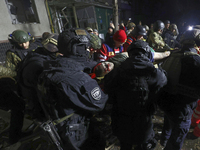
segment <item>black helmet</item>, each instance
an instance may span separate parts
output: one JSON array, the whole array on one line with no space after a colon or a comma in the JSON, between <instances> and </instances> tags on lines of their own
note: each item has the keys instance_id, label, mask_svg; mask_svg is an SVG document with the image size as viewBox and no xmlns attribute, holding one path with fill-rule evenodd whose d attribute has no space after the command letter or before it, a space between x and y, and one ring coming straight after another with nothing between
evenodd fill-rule
<instances>
[{"instance_id":1,"label":"black helmet","mask_svg":"<svg viewBox=\"0 0 200 150\"><path fill-rule=\"evenodd\" d=\"M143 54L149 58L151 60L153 60L153 57L150 46L149 47L148 43L142 40L137 40L129 46L127 50L127 51L129 55L129 57L130 57L134 55Z\"/></svg>"},{"instance_id":2,"label":"black helmet","mask_svg":"<svg viewBox=\"0 0 200 150\"><path fill-rule=\"evenodd\" d=\"M31 39L31 34L28 32L21 30L16 30L11 33L13 34L9 34L9 35L8 39L13 42L21 44L23 43L27 43L26 42L31 40L32 38Z\"/></svg>"},{"instance_id":3,"label":"black helmet","mask_svg":"<svg viewBox=\"0 0 200 150\"><path fill-rule=\"evenodd\" d=\"M78 28L70 28L72 29L68 29L59 34L58 41L58 46L59 52L63 54L65 56L73 55L80 56L84 56L88 55L88 51L86 50L90 45L90 36L88 32L84 29Z\"/></svg>"},{"instance_id":4,"label":"black helmet","mask_svg":"<svg viewBox=\"0 0 200 150\"><path fill-rule=\"evenodd\" d=\"M193 45L197 44L195 45L200 46L200 30L198 29L195 29L191 30L187 30L183 35L181 38L181 39L180 43L183 44L193 44L191 45L195 44Z\"/></svg>"},{"instance_id":5,"label":"black helmet","mask_svg":"<svg viewBox=\"0 0 200 150\"><path fill-rule=\"evenodd\" d=\"M165 26L163 22L159 20L158 20L154 23L153 28L154 32L156 32L161 29L162 30L163 30Z\"/></svg>"},{"instance_id":6,"label":"black helmet","mask_svg":"<svg viewBox=\"0 0 200 150\"><path fill-rule=\"evenodd\" d=\"M169 20L165 20L164 23L165 24L170 24L170 21Z\"/></svg>"},{"instance_id":7,"label":"black helmet","mask_svg":"<svg viewBox=\"0 0 200 150\"><path fill-rule=\"evenodd\" d=\"M142 26L147 30L145 31L149 31L149 26L145 25Z\"/></svg>"},{"instance_id":8,"label":"black helmet","mask_svg":"<svg viewBox=\"0 0 200 150\"><path fill-rule=\"evenodd\" d=\"M46 49L47 50L50 52L57 52L58 51L57 44L58 34L54 33L55 34L50 34L49 32L49 34L45 36L45 34L42 39L42 43L43 45Z\"/></svg>"},{"instance_id":9,"label":"black helmet","mask_svg":"<svg viewBox=\"0 0 200 150\"><path fill-rule=\"evenodd\" d=\"M146 34L146 30L143 26L139 25L137 25L134 29L131 34L136 35L136 36L141 35L145 36Z\"/></svg>"}]
</instances>

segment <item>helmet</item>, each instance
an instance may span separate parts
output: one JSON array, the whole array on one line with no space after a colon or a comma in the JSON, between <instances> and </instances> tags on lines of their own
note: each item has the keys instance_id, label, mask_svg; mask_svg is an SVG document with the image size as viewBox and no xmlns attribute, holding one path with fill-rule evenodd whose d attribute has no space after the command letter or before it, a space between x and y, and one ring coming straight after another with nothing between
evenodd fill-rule
<instances>
[{"instance_id":1,"label":"helmet","mask_svg":"<svg viewBox=\"0 0 200 150\"><path fill-rule=\"evenodd\" d=\"M170 21L169 20L165 20L164 24L170 24Z\"/></svg>"},{"instance_id":2,"label":"helmet","mask_svg":"<svg viewBox=\"0 0 200 150\"><path fill-rule=\"evenodd\" d=\"M131 28L136 26L135 23L131 22L129 23L128 23L127 27L128 31L129 29L133 29Z\"/></svg>"},{"instance_id":3,"label":"helmet","mask_svg":"<svg viewBox=\"0 0 200 150\"><path fill-rule=\"evenodd\" d=\"M143 27L147 30L145 31L149 31L149 27L147 25L143 25Z\"/></svg>"},{"instance_id":4,"label":"helmet","mask_svg":"<svg viewBox=\"0 0 200 150\"><path fill-rule=\"evenodd\" d=\"M183 35L181 38L181 44L197 44L195 45L200 46L200 29L194 29L192 30L187 30Z\"/></svg>"},{"instance_id":5,"label":"helmet","mask_svg":"<svg viewBox=\"0 0 200 150\"><path fill-rule=\"evenodd\" d=\"M153 28L154 32L156 32L161 29L162 30L163 30L165 26L163 22L159 20L158 20L154 23Z\"/></svg>"},{"instance_id":6,"label":"helmet","mask_svg":"<svg viewBox=\"0 0 200 150\"><path fill-rule=\"evenodd\" d=\"M21 43L26 43L26 42L31 40L32 38L31 39L31 34L25 31L21 30L16 30L12 32L13 33L9 35L9 40L10 40L16 43L23 44Z\"/></svg>"},{"instance_id":7,"label":"helmet","mask_svg":"<svg viewBox=\"0 0 200 150\"><path fill-rule=\"evenodd\" d=\"M86 31L91 32L93 32L93 29L90 27L86 27Z\"/></svg>"},{"instance_id":8,"label":"helmet","mask_svg":"<svg viewBox=\"0 0 200 150\"><path fill-rule=\"evenodd\" d=\"M137 25L134 30L133 30L131 34L136 35L136 36L141 35L145 36L146 34L146 30L143 26L139 25Z\"/></svg>"},{"instance_id":9,"label":"helmet","mask_svg":"<svg viewBox=\"0 0 200 150\"><path fill-rule=\"evenodd\" d=\"M194 28L192 29L200 29L200 25L196 25L192 27Z\"/></svg>"},{"instance_id":10,"label":"helmet","mask_svg":"<svg viewBox=\"0 0 200 150\"><path fill-rule=\"evenodd\" d=\"M48 34L45 38L45 35L43 39L42 38L42 43L43 45L48 51L53 52L57 52L58 51L57 44L58 34Z\"/></svg>"},{"instance_id":11,"label":"helmet","mask_svg":"<svg viewBox=\"0 0 200 150\"><path fill-rule=\"evenodd\" d=\"M171 24L169 28L171 30L175 29L176 31L177 29L177 25L175 24Z\"/></svg>"},{"instance_id":12,"label":"helmet","mask_svg":"<svg viewBox=\"0 0 200 150\"><path fill-rule=\"evenodd\" d=\"M153 57L150 46L149 47L148 43L142 40L137 40L129 46L127 50L128 53L130 57L134 55L143 54L149 58L151 60L153 60Z\"/></svg>"},{"instance_id":13,"label":"helmet","mask_svg":"<svg viewBox=\"0 0 200 150\"><path fill-rule=\"evenodd\" d=\"M86 54L87 53L86 49L90 46L90 40L91 38L89 34L85 29L77 28L72 28L68 29L59 34L58 39L58 48L60 53L61 53L65 56L74 55L78 56L82 56Z\"/></svg>"},{"instance_id":14,"label":"helmet","mask_svg":"<svg viewBox=\"0 0 200 150\"><path fill-rule=\"evenodd\" d=\"M101 40L97 35L91 33L90 35L91 39L90 41L91 45L92 48L96 49L100 49L101 47L101 43L102 45Z\"/></svg>"}]
</instances>

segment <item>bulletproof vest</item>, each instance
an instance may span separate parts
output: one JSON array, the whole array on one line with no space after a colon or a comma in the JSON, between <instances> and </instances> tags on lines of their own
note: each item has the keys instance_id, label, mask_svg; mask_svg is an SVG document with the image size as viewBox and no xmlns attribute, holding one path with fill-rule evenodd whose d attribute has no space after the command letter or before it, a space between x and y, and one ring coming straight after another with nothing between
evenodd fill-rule
<instances>
[{"instance_id":1,"label":"bulletproof vest","mask_svg":"<svg viewBox=\"0 0 200 150\"><path fill-rule=\"evenodd\" d=\"M161 66L167 73L168 82L166 86L162 89L165 91L171 94L178 94L185 95L189 97L195 98L199 96L196 95L198 95L196 89L194 89L190 87L180 84L179 81L180 76L181 72L182 65L181 62L182 58L193 55L198 55L198 54L191 52L186 52L182 53L176 52L177 53L173 53L169 58L167 58Z\"/></svg>"},{"instance_id":2,"label":"bulletproof vest","mask_svg":"<svg viewBox=\"0 0 200 150\"><path fill-rule=\"evenodd\" d=\"M31 46L27 49L12 49L7 51L10 51L14 53L22 60L25 58L28 53L28 52L33 51L39 46L37 45L33 43L29 45Z\"/></svg>"},{"instance_id":3,"label":"bulletproof vest","mask_svg":"<svg viewBox=\"0 0 200 150\"><path fill-rule=\"evenodd\" d=\"M147 81L147 77L145 76L136 75L134 76L135 75L131 76L125 77L125 82L124 80L122 84L126 87L123 88L127 89L128 92L130 92L130 94L133 98L133 99L138 105L143 106L146 104L146 100L148 99L149 89Z\"/></svg>"}]
</instances>

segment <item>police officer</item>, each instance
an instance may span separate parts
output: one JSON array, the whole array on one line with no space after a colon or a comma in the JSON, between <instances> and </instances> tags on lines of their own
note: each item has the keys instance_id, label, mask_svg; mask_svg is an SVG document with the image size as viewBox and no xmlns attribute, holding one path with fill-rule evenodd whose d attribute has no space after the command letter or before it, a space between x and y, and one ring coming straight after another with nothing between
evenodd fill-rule
<instances>
[{"instance_id":1,"label":"police officer","mask_svg":"<svg viewBox=\"0 0 200 150\"><path fill-rule=\"evenodd\" d=\"M154 23L153 28L154 32L150 33L149 38L148 36L148 41L147 41L152 48L156 51L161 51L170 50L170 48L164 41L161 35L162 35L162 34L164 27L164 23L162 21L158 20Z\"/></svg>"},{"instance_id":2,"label":"police officer","mask_svg":"<svg viewBox=\"0 0 200 150\"><path fill-rule=\"evenodd\" d=\"M199 91L200 83L199 79L200 67L200 57L197 53L198 48L200 39L200 29L194 29L190 31L186 31L181 41L182 45L181 50L172 54L162 65L163 69L167 70L168 78L168 83L164 89L161 95L159 104L160 108L164 111L165 116L164 117L164 124L162 133L160 141L160 144L163 145L165 150L181 150L182 145L185 138L190 128L191 118L193 111L197 104L197 100L200 98Z\"/></svg>"},{"instance_id":3,"label":"police officer","mask_svg":"<svg viewBox=\"0 0 200 150\"><path fill-rule=\"evenodd\" d=\"M62 140L58 142L63 143L63 149L105 149L105 142L103 137L102 140L103 142L98 143L101 138L100 134L90 123L90 118L97 112L101 111L104 107L107 100L108 96L102 92L97 82L93 79L85 72L85 68L90 68L92 65L87 61L90 53L88 50L91 44L90 42L91 38L89 33L84 29L76 28L71 28L60 33L58 37L58 51L63 55L59 55L54 59L49 55L41 54L40 49L36 55L35 52L30 53L30 58L27 58L24 62L21 74L22 83L29 88L33 87L37 90L37 85L39 85L46 89L46 93L44 97L48 97L46 103L52 107L46 110L52 113L49 114L52 120L56 119L60 120L60 119L69 115L74 114L70 118L60 123L57 127L57 131ZM57 43L55 38L50 36L47 40L43 41L44 47L51 53L55 55L56 49L49 49L49 46L53 46ZM52 105L50 99L57 102ZM34 53L36 57L32 57ZM40 83L45 83L44 86ZM56 115L52 112L57 112ZM51 50L55 50L54 52Z\"/></svg>"},{"instance_id":4,"label":"police officer","mask_svg":"<svg viewBox=\"0 0 200 150\"><path fill-rule=\"evenodd\" d=\"M114 134L118 137L121 146L121 150L131 150L133 145L136 145L135 149L142 150L153 150L156 145L156 141L154 138L154 134L152 120L152 115L154 111L154 97L157 92L167 83L167 79L163 70L155 68L151 60L153 59L152 53L149 46L147 42L140 40L133 42L128 49L129 58L126 59L119 67L114 69L109 73L105 76L104 87L105 92L108 93L109 97L113 99L113 103L112 124Z\"/></svg>"},{"instance_id":5,"label":"police officer","mask_svg":"<svg viewBox=\"0 0 200 150\"><path fill-rule=\"evenodd\" d=\"M177 29L178 31L176 24L171 24L169 28L170 29L166 29L165 32L163 32L162 36L164 40L164 42L168 45L170 46L168 47L175 48L180 48L181 46L181 44L173 37L176 36L177 36Z\"/></svg>"},{"instance_id":6,"label":"police officer","mask_svg":"<svg viewBox=\"0 0 200 150\"><path fill-rule=\"evenodd\" d=\"M1 98L0 103L1 107L8 109L11 109L10 132L9 130L9 143L12 144L16 142L23 136L21 130L23 126L23 122L25 105L24 100L19 97L16 82L16 78L17 72L20 62L24 59L28 52L32 51L38 47L38 44L31 43L32 38L30 34L30 33L27 32L22 30L15 30L10 34L8 39L12 45L11 49L7 50L6 54L6 58L5 67L4 66L0 66L0 73L1 81L0 79L1 85Z\"/></svg>"},{"instance_id":7,"label":"police officer","mask_svg":"<svg viewBox=\"0 0 200 150\"><path fill-rule=\"evenodd\" d=\"M164 26L163 32L166 32L164 31L169 30L170 25L170 21L169 20L165 20L164 22L165 28Z\"/></svg>"}]
</instances>

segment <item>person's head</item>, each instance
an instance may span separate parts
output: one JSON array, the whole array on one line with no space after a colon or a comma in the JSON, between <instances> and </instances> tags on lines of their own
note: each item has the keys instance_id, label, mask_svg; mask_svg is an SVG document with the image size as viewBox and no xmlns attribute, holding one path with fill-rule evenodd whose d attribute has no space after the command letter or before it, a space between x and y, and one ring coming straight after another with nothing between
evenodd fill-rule
<instances>
[{"instance_id":1,"label":"person's head","mask_svg":"<svg viewBox=\"0 0 200 150\"><path fill-rule=\"evenodd\" d=\"M147 25L143 25L144 29L145 27L146 33L149 31L149 26Z\"/></svg>"},{"instance_id":2,"label":"person's head","mask_svg":"<svg viewBox=\"0 0 200 150\"><path fill-rule=\"evenodd\" d=\"M31 34L23 30L16 30L11 33L13 34L10 34L8 38L11 43L11 44L16 45L22 48L23 49L28 49L30 45L30 42L28 41L32 40Z\"/></svg>"},{"instance_id":3,"label":"person's head","mask_svg":"<svg viewBox=\"0 0 200 150\"><path fill-rule=\"evenodd\" d=\"M160 34L162 34L163 30L165 26L163 22L159 20L158 20L153 24L153 28L154 32L156 32Z\"/></svg>"},{"instance_id":4,"label":"person's head","mask_svg":"<svg viewBox=\"0 0 200 150\"><path fill-rule=\"evenodd\" d=\"M59 34L58 39L58 48L59 52L63 54L63 56L67 57L71 56L84 57L88 57L89 53L87 50L90 46L90 39L91 39L90 35L85 29L77 28L72 28L68 29Z\"/></svg>"},{"instance_id":5,"label":"person's head","mask_svg":"<svg viewBox=\"0 0 200 150\"><path fill-rule=\"evenodd\" d=\"M170 31L175 35L177 35L177 28L176 24L171 24L169 28Z\"/></svg>"},{"instance_id":6,"label":"person's head","mask_svg":"<svg viewBox=\"0 0 200 150\"><path fill-rule=\"evenodd\" d=\"M113 33L113 28L112 27L108 27L108 33L111 34Z\"/></svg>"},{"instance_id":7,"label":"person's head","mask_svg":"<svg viewBox=\"0 0 200 150\"><path fill-rule=\"evenodd\" d=\"M93 72L95 73L97 78L101 78L105 76L107 74L112 70L114 69L114 64L111 62L105 61L100 63L99 63L94 67Z\"/></svg>"},{"instance_id":8,"label":"person's head","mask_svg":"<svg viewBox=\"0 0 200 150\"><path fill-rule=\"evenodd\" d=\"M102 45L101 40L98 36L94 34L90 34L91 39L90 40L91 47L90 45L89 49L90 53L96 52L97 50L101 48L101 43Z\"/></svg>"},{"instance_id":9,"label":"person's head","mask_svg":"<svg viewBox=\"0 0 200 150\"><path fill-rule=\"evenodd\" d=\"M186 31L181 38L180 43L183 45L189 45L195 47L199 47L200 45L200 29L194 28L196 29L188 30Z\"/></svg>"},{"instance_id":10,"label":"person's head","mask_svg":"<svg viewBox=\"0 0 200 150\"><path fill-rule=\"evenodd\" d=\"M87 27L86 30L87 32L92 33L93 33L93 29L91 27Z\"/></svg>"},{"instance_id":11,"label":"person's head","mask_svg":"<svg viewBox=\"0 0 200 150\"><path fill-rule=\"evenodd\" d=\"M168 29L169 29L170 25L170 21L169 20L165 20L164 25L165 23L165 28Z\"/></svg>"},{"instance_id":12,"label":"person's head","mask_svg":"<svg viewBox=\"0 0 200 150\"><path fill-rule=\"evenodd\" d=\"M128 31L129 30L133 30L135 27L136 26L135 23L131 22L129 22L127 26Z\"/></svg>"},{"instance_id":13,"label":"person's head","mask_svg":"<svg viewBox=\"0 0 200 150\"><path fill-rule=\"evenodd\" d=\"M144 38L142 37L148 35L146 34L146 30L143 26L139 25L137 25L134 30L133 30L131 34L136 37L137 40L140 40Z\"/></svg>"},{"instance_id":14,"label":"person's head","mask_svg":"<svg viewBox=\"0 0 200 150\"><path fill-rule=\"evenodd\" d=\"M121 46L126 42L127 36L124 30L121 29L119 30L113 35L113 39L115 44L115 47L120 47Z\"/></svg>"},{"instance_id":15,"label":"person's head","mask_svg":"<svg viewBox=\"0 0 200 150\"><path fill-rule=\"evenodd\" d=\"M93 31L93 35L94 34L98 36L99 34L97 29L94 29Z\"/></svg>"},{"instance_id":16,"label":"person's head","mask_svg":"<svg viewBox=\"0 0 200 150\"><path fill-rule=\"evenodd\" d=\"M147 42L146 42L142 40L137 40L129 46L127 50L129 57L133 57L138 55L147 57L152 63L153 61L153 53L150 47Z\"/></svg>"},{"instance_id":17,"label":"person's head","mask_svg":"<svg viewBox=\"0 0 200 150\"><path fill-rule=\"evenodd\" d=\"M57 52L58 50L57 46L58 34L52 34L48 33L50 34L42 34L45 35L41 37L44 37L42 39L42 43L45 49L50 52Z\"/></svg>"}]
</instances>

